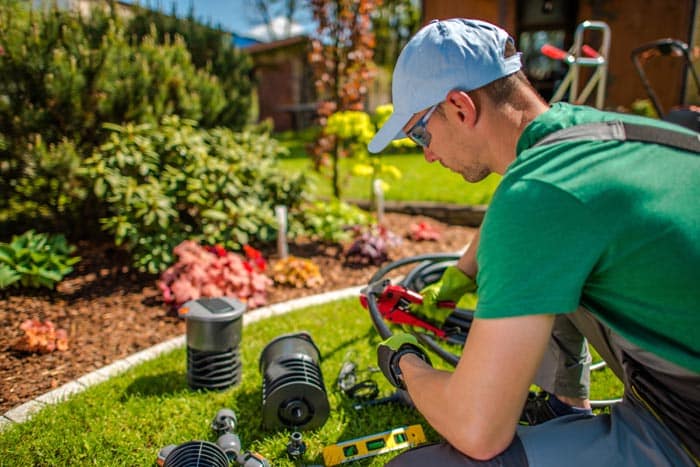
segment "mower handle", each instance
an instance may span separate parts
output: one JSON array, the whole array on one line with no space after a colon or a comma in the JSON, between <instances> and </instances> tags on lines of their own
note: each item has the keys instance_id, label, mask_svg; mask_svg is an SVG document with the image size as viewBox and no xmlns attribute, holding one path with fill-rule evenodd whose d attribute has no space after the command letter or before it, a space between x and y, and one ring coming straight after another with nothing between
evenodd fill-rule
<instances>
[{"instance_id":1,"label":"mower handle","mask_svg":"<svg viewBox=\"0 0 700 467\"><path fill-rule=\"evenodd\" d=\"M631 56L634 61L639 55L642 61L646 61L647 59L657 55L661 55L665 56L672 55L677 55L681 54L689 58L688 45L680 40L669 38L664 38L644 44L632 50ZM657 54L652 53L644 54L649 51L653 51Z\"/></svg>"},{"instance_id":2,"label":"mower handle","mask_svg":"<svg viewBox=\"0 0 700 467\"><path fill-rule=\"evenodd\" d=\"M636 70L659 117L663 119L665 115L660 101L649 81L643 66L649 59L659 56L679 56L684 58L686 67L689 69L695 83L696 87L700 88L700 79L693 65L690 55L688 45L680 40L669 38L664 38L644 44L632 50L631 54L631 58Z\"/></svg>"}]
</instances>

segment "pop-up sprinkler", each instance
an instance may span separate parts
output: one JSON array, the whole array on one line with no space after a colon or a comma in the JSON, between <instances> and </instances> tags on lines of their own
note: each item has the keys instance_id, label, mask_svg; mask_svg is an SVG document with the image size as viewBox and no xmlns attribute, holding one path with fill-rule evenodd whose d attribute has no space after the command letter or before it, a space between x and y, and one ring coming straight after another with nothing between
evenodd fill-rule
<instances>
[{"instance_id":1,"label":"pop-up sprinkler","mask_svg":"<svg viewBox=\"0 0 700 467\"><path fill-rule=\"evenodd\" d=\"M202 298L186 302L177 313L186 319L187 363L187 378L189 386L193 389L206 389L221 390L240 384L242 369L239 347L242 329L242 316L246 309L246 305L235 298L223 297L221 298Z\"/></svg>"}]
</instances>

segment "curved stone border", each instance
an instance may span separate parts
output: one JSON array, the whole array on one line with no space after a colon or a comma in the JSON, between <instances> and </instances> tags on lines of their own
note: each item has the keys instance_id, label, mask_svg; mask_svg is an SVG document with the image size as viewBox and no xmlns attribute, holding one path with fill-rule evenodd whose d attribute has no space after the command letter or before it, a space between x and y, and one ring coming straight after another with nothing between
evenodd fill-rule
<instances>
[{"instance_id":1,"label":"curved stone border","mask_svg":"<svg viewBox=\"0 0 700 467\"><path fill-rule=\"evenodd\" d=\"M156 345L94 371L23 404L11 409L0 417L0 432L11 425L24 422L47 405L61 402L93 385L103 382L140 364L186 344L186 336L182 335ZM271 317L284 314L298 309L359 295L362 285L296 299L256 309L243 314L243 326Z\"/></svg>"}]
</instances>

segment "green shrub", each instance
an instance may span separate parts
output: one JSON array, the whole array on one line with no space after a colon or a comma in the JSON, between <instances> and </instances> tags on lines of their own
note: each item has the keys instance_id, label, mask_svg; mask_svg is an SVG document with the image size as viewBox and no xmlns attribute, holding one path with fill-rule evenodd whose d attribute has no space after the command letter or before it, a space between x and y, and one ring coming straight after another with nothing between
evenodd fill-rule
<instances>
[{"instance_id":1,"label":"green shrub","mask_svg":"<svg viewBox=\"0 0 700 467\"><path fill-rule=\"evenodd\" d=\"M385 179L398 179L402 176L400 170L395 166L385 163L379 155L370 154L367 149L367 145L375 134L376 129L372 122L370 115L361 111L341 111L333 113L329 118L324 132L335 137L340 152L347 152L355 161L351 172L353 176L369 178L369 199L374 202L374 184L376 180L381 178L384 191L390 188ZM339 171L336 166L335 172Z\"/></svg>"},{"instance_id":2,"label":"green shrub","mask_svg":"<svg viewBox=\"0 0 700 467\"><path fill-rule=\"evenodd\" d=\"M44 233L36 233L30 230L21 235L13 237L10 243L0 243L0 289L20 285L27 287L43 287L52 288L74 269L71 267L81 259L69 256L75 251L75 247L68 244L63 235L51 235Z\"/></svg>"},{"instance_id":3,"label":"green shrub","mask_svg":"<svg viewBox=\"0 0 700 467\"><path fill-rule=\"evenodd\" d=\"M195 11L192 10L187 18L179 18L173 14L167 15L148 9L138 9L136 14L129 22L127 26L128 37L133 38L132 44L136 44L144 40L155 40L157 44L167 44L176 36L182 37L185 45L190 54L192 62L197 69L203 70L216 77L224 96L226 105L214 108L208 107L199 124L204 127L223 126L240 129L248 122L252 101L252 61L249 55L235 48L232 44L232 38L230 34L208 24L202 24L195 20Z\"/></svg>"},{"instance_id":4,"label":"green shrub","mask_svg":"<svg viewBox=\"0 0 700 467\"><path fill-rule=\"evenodd\" d=\"M374 217L369 213L355 206L336 200L329 202L316 202L305 205L303 210L292 217L290 232L294 235L303 235L329 243L342 243L350 240L354 237L353 227L371 225Z\"/></svg>"},{"instance_id":5,"label":"green shrub","mask_svg":"<svg viewBox=\"0 0 700 467\"><path fill-rule=\"evenodd\" d=\"M0 3L0 188L0 222L9 222L24 213L50 220L64 232L69 233L68 226L79 226L91 221L91 216L84 216L87 185L78 185L75 168L110 136L103 129L105 123L158 124L164 116L175 115L196 121L199 126L208 127L221 124L242 128L250 108L249 59L224 50L216 56L216 62L198 68L181 36L164 36L153 27L132 45L124 21L111 11L96 9L88 15L81 16L69 9L63 10L55 7L31 9L29 3L10 0ZM218 65L228 74L224 81L212 73ZM232 81L240 83L240 87L234 91Z\"/></svg>"},{"instance_id":6,"label":"green shrub","mask_svg":"<svg viewBox=\"0 0 700 467\"><path fill-rule=\"evenodd\" d=\"M125 244L133 253L136 267L154 273L162 271L174 261L172 249L186 238L210 245L220 244L234 251L249 243L270 242L276 238L277 229L274 206L281 204L293 209L301 203L304 176L284 174L277 166L277 155L282 149L268 134L252 131L236 133L226 129L202 130L192 121L167 116L160 125L107 125L112 135L86 163L86 178L94 181L94 194L108 206L108 215L100 220L107 231L113 235L117 244Z\"/></svg>"},{"instance_id":7,"label":"green shrub","mask_svg":"<svg viewBox=\"0 0 700 467\"><path fill-rule=\"evenodd\" d=\"M37 223L54 223L63 231L71 231L71 220L79 215L80 202L86 198L87 192L80 175L81 159L73 143L65 139L48 145L40 135L34 135L33 139L27 146L14 172L15 178L11 181L13 194L5 201L7 210L0 210L0 221L14 218L16 225L37 225Z\"/></svg>"}]
</instances>

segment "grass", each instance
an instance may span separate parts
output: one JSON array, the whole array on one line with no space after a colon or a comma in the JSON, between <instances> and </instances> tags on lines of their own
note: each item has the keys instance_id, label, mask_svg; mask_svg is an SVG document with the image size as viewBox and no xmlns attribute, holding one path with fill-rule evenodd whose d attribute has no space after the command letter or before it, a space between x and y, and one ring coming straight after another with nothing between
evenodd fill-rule
<instances>
[{"instance_id":1,"label":"grass","mask_svg":"<svg viewBox=\"0 0 700 467\"><path fill-rule=\"evenodd\" d=\"M428 164L421 153L407 153L399 155L388 155L382 156L383 163L395 166L401 171L402 177L397 180L386 180L390 187L385 194L385 200L402 201L428 201L472 205L488 204L501 177L495 174L476 184L466 182L461 176L435 163ZM304 157L281 159L281 166L285 171L305 172L312 182L311 194L317 197L328 198L331 194L330 180L313 171L310 160ZM354 162L349 159L342 159L340 168L342 199L369 199L371 183L369 178L348 175Z\"/></svg>"},{"instance_id":2,"label":"grass","mask_svg":"<svg viewBox=\"0 0 700 467\"><path fill-rule=\"evenodd\" d=\"M331 408L330 417L320 429L302 434L307 447L304 464L322 464L322 448L331 444L403 425L421 423L430 441L439 439L419 413L411 409L393 405L378 406L356 411L351 400L335 389L335 380L343 362L348 359L355 361L362 370L375 365L374 349L379 340L367 314L353 298L307 308L254 323L244 328L241 346L243 377L240 386L221 392L191 391L186 384L186 351L182 349L160 356L102 384L94 386L62 403L46 407L26 423L10 427L0 435L0 465L106 465L115 466L154 465L158 450L169 444L178 445L190 440L217 441L209 425L219 408L228 407L236 412L238 423L236 431L242 441L243 449L260 452L276 466L296 465L285 456L290 431L265 431L261 425L262 408L261 399L262 379L257 366L261 351L272 339L282 334L304 330L310 333L323 358L321 367ZM620 383L606 369L593 375L594 398L610 398L622 393ZM374 379L380 386L380 395L389 395L392 389L379 373L360 375ZM361 465L382 466L395 452L363 461Z\"/></svg>"},{"instance_id":3,"label":"grass","mask_svg":"<svg viewBox=\"0 0 700 467\"><path fill-rule=\"evenodd\" d=\"M430 164L425 161L422 152L415 150L414 152L381 155L382 162L397 167L403 176L398 180L384 180L391 186L385 194L385 199L395 201L427 201L471 205L488 204L500 179L498 175L492 175L483 181L475 184L467 183L460 175L456 174L436 163ZM332 190L329 178L314 171L305 147L316 137L318 129L312 127L297 132L291 131L278 133L273 136L288 150L289 155L281 160L281 168L286 171L304 172L310 180L311 184L309 192L314 197L326 199L331 197ZM356 161L349 159L342 159L340 165L341 197L345 199L368 200L370 195L371 183L369 178L352 176L351 170Z\"/></svg>"}]
</instances>

